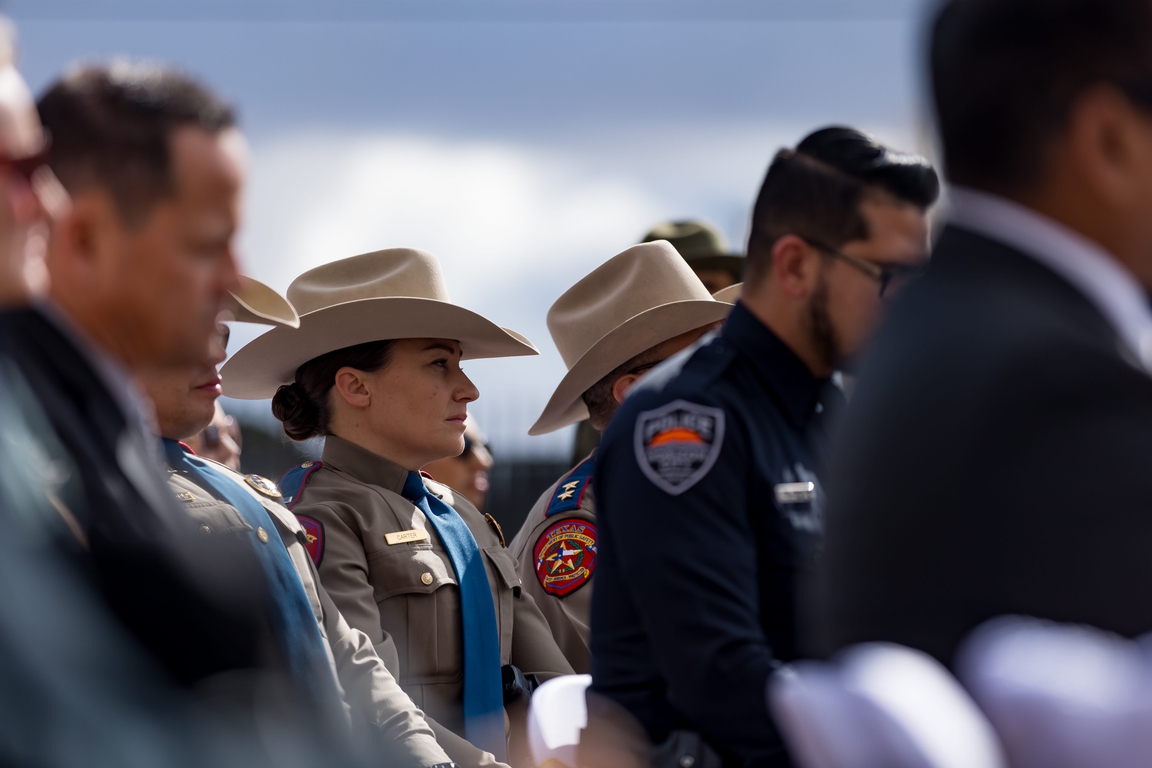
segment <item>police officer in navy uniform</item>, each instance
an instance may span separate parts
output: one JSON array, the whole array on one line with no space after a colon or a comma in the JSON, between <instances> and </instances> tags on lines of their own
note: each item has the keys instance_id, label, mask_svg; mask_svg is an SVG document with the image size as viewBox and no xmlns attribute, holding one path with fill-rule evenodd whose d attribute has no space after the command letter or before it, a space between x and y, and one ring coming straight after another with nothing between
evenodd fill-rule
<instances>
[{"instance_id":1,"label":"police officer in navy uniform","mask_svg":"<svg viewBox=\"0 0 1152 768\"><path fill-rule=\"evenodd\" d=\"M923 158L895 153L852 128L826 128L775 156L753 211L746 283L723 329L666 361L633 389L603 437L593 479L599 501L599 583L592 606L592 691L632 713L655 745L692 737L727 766L790 764L768 712L765 691L770 673L797 655L798 585L812 571L821 539L823 490L820 483L826 416L844 396L832 381L834 371L861 349L882 314L886 300L925 265L928 248L927 210L938 194L937 175Z\"/></svg>"}]
</instances>

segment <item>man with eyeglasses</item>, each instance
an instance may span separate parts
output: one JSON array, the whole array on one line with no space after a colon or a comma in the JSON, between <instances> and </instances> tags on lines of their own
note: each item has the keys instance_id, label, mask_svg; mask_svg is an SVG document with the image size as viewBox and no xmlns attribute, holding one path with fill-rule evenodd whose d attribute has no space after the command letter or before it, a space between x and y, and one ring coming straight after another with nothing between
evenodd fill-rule
<instances>
[{"instance_id":1,"label":"man with eyeglasses","mask_svg":"<svg viewBox=\"0 0 1152 768\"><path fill-rule=\"evenodd\" d=\"M593 478L599 501L598 587L592 609L592 702L604 697L636 718L661 754L682 766L687 755L705 765L711 752L726 766L785 766L791 764L768 713L765 690L771 672L797 657L802 585L813 573L822 538L824 491L821 485L828 421L844 398L832 375L860 354L889 301L926 264L929 246L927 210L938 196L938 176L924 158L894 152L857 130L830 126L775 156L754 207L743 290L722 331L656 368L634 387L603 437ZM585 763L592 764L601 726L615 727L619 717L598 719L592 703Z\"/></svg>"}]
</instances>

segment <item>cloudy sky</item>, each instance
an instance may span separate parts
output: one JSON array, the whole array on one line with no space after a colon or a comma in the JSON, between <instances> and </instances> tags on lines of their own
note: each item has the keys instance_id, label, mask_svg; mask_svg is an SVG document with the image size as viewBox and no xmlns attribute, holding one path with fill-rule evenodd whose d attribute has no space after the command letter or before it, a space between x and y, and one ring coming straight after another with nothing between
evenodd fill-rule
<instances>
[{"instance_id":1,"label":"cloudy sky","mask_svg":"<svg viewBox=\"0 0 1152 768\"><path fill-rule=\"evenodd\" d=\"M772 153L821 125L837 122L863 127L900 148L927 150L918 79L922 9L919 0L334 0L323 3L282 0L14 0L2 7L19 25L22 69L37 92L71 62L120 55L168 60L198 75L237 104L255 158L241 247L247 272L282 291L299 272L327 261L390 246L419 246L439 256L454 300L530 337L543 352L538 358L470 362L465 367L483 393L474 409L496 446L507 453L567 453L569 433L534 439L524 435L565 370L544 326L545 311L566 287L604 260L635 242L653 223L675 217L707 217L741 247L750 205ZM237 345L260 329L236 329ZM268 418L266 403L249 412Z\"/></svg>"}]
</instances>

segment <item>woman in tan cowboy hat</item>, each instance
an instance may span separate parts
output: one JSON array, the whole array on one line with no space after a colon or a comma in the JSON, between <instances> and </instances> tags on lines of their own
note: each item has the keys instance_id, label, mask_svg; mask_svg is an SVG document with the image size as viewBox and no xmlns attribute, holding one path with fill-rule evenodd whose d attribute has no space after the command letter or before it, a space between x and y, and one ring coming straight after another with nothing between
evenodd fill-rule
<instances>
[{"instance_id":1,"label":"woman in tan cowboy hat","mask_svg":"<svg viewBox=\"0 0 1152 768\"><path fill-rule=\"evenodd\" d=\"M667 241L636 245L609 260L574 285L555 302L548 314L549 330L569 370L529 434L544 434L588 417L595 430L603 431L626 392L647 370L691 344L726 316L732 305L715 301L701 281ZM589 617L596 552L595 506L591 480L595 458L589 455L541 496L509 548L518 561L520 577L548 620L557 643L577 672L589 672Z\"/></svg>"},{"instance_id":2,"label":"woman in tan cowboy hat","mask_svg":"<svg viewBox=\"0 0 1152 768\"><path fill-rule=\"evenodd\" d=\"M451 489L418 472L426 463L462 452L467 406L479 393L460 368L460 359L537 354L528 340L448 301L438 261L429 253L411 249L391 249L340 260L304 273L289 286L288 298L300 312L299 329L274 329L239 350L222 370L226 393L241 398L273 397L273 410L292 439L326 438L321 461L305 463L284 476L282 493L302 524L323 585L351 625L366 632L400 684L428 716L503 760L506 754L505 705L528 686L525 675L543 678L571 672L533 599L523 591L497 525ZM522 723L526 696L511 711L513 723Z\"/></svg>"}]
</instances>

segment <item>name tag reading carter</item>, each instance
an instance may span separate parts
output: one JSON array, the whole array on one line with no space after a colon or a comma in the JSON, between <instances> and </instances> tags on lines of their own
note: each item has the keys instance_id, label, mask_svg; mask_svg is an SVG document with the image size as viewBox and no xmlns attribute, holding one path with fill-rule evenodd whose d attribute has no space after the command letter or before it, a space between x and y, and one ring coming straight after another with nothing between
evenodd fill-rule
<instances>
[{"instance_id":1,"label":"name tag reading carter","mask_svg":"<svg viewBox=\"0 0 1152 768\"><path fill-rule=\"evenodd\" d=\"M410 529L412 530L399 531L385 534L385 539L387 544L392 545L422 541L429 539L429 533L424 529Z\"/></svg>"}]
</instances>

